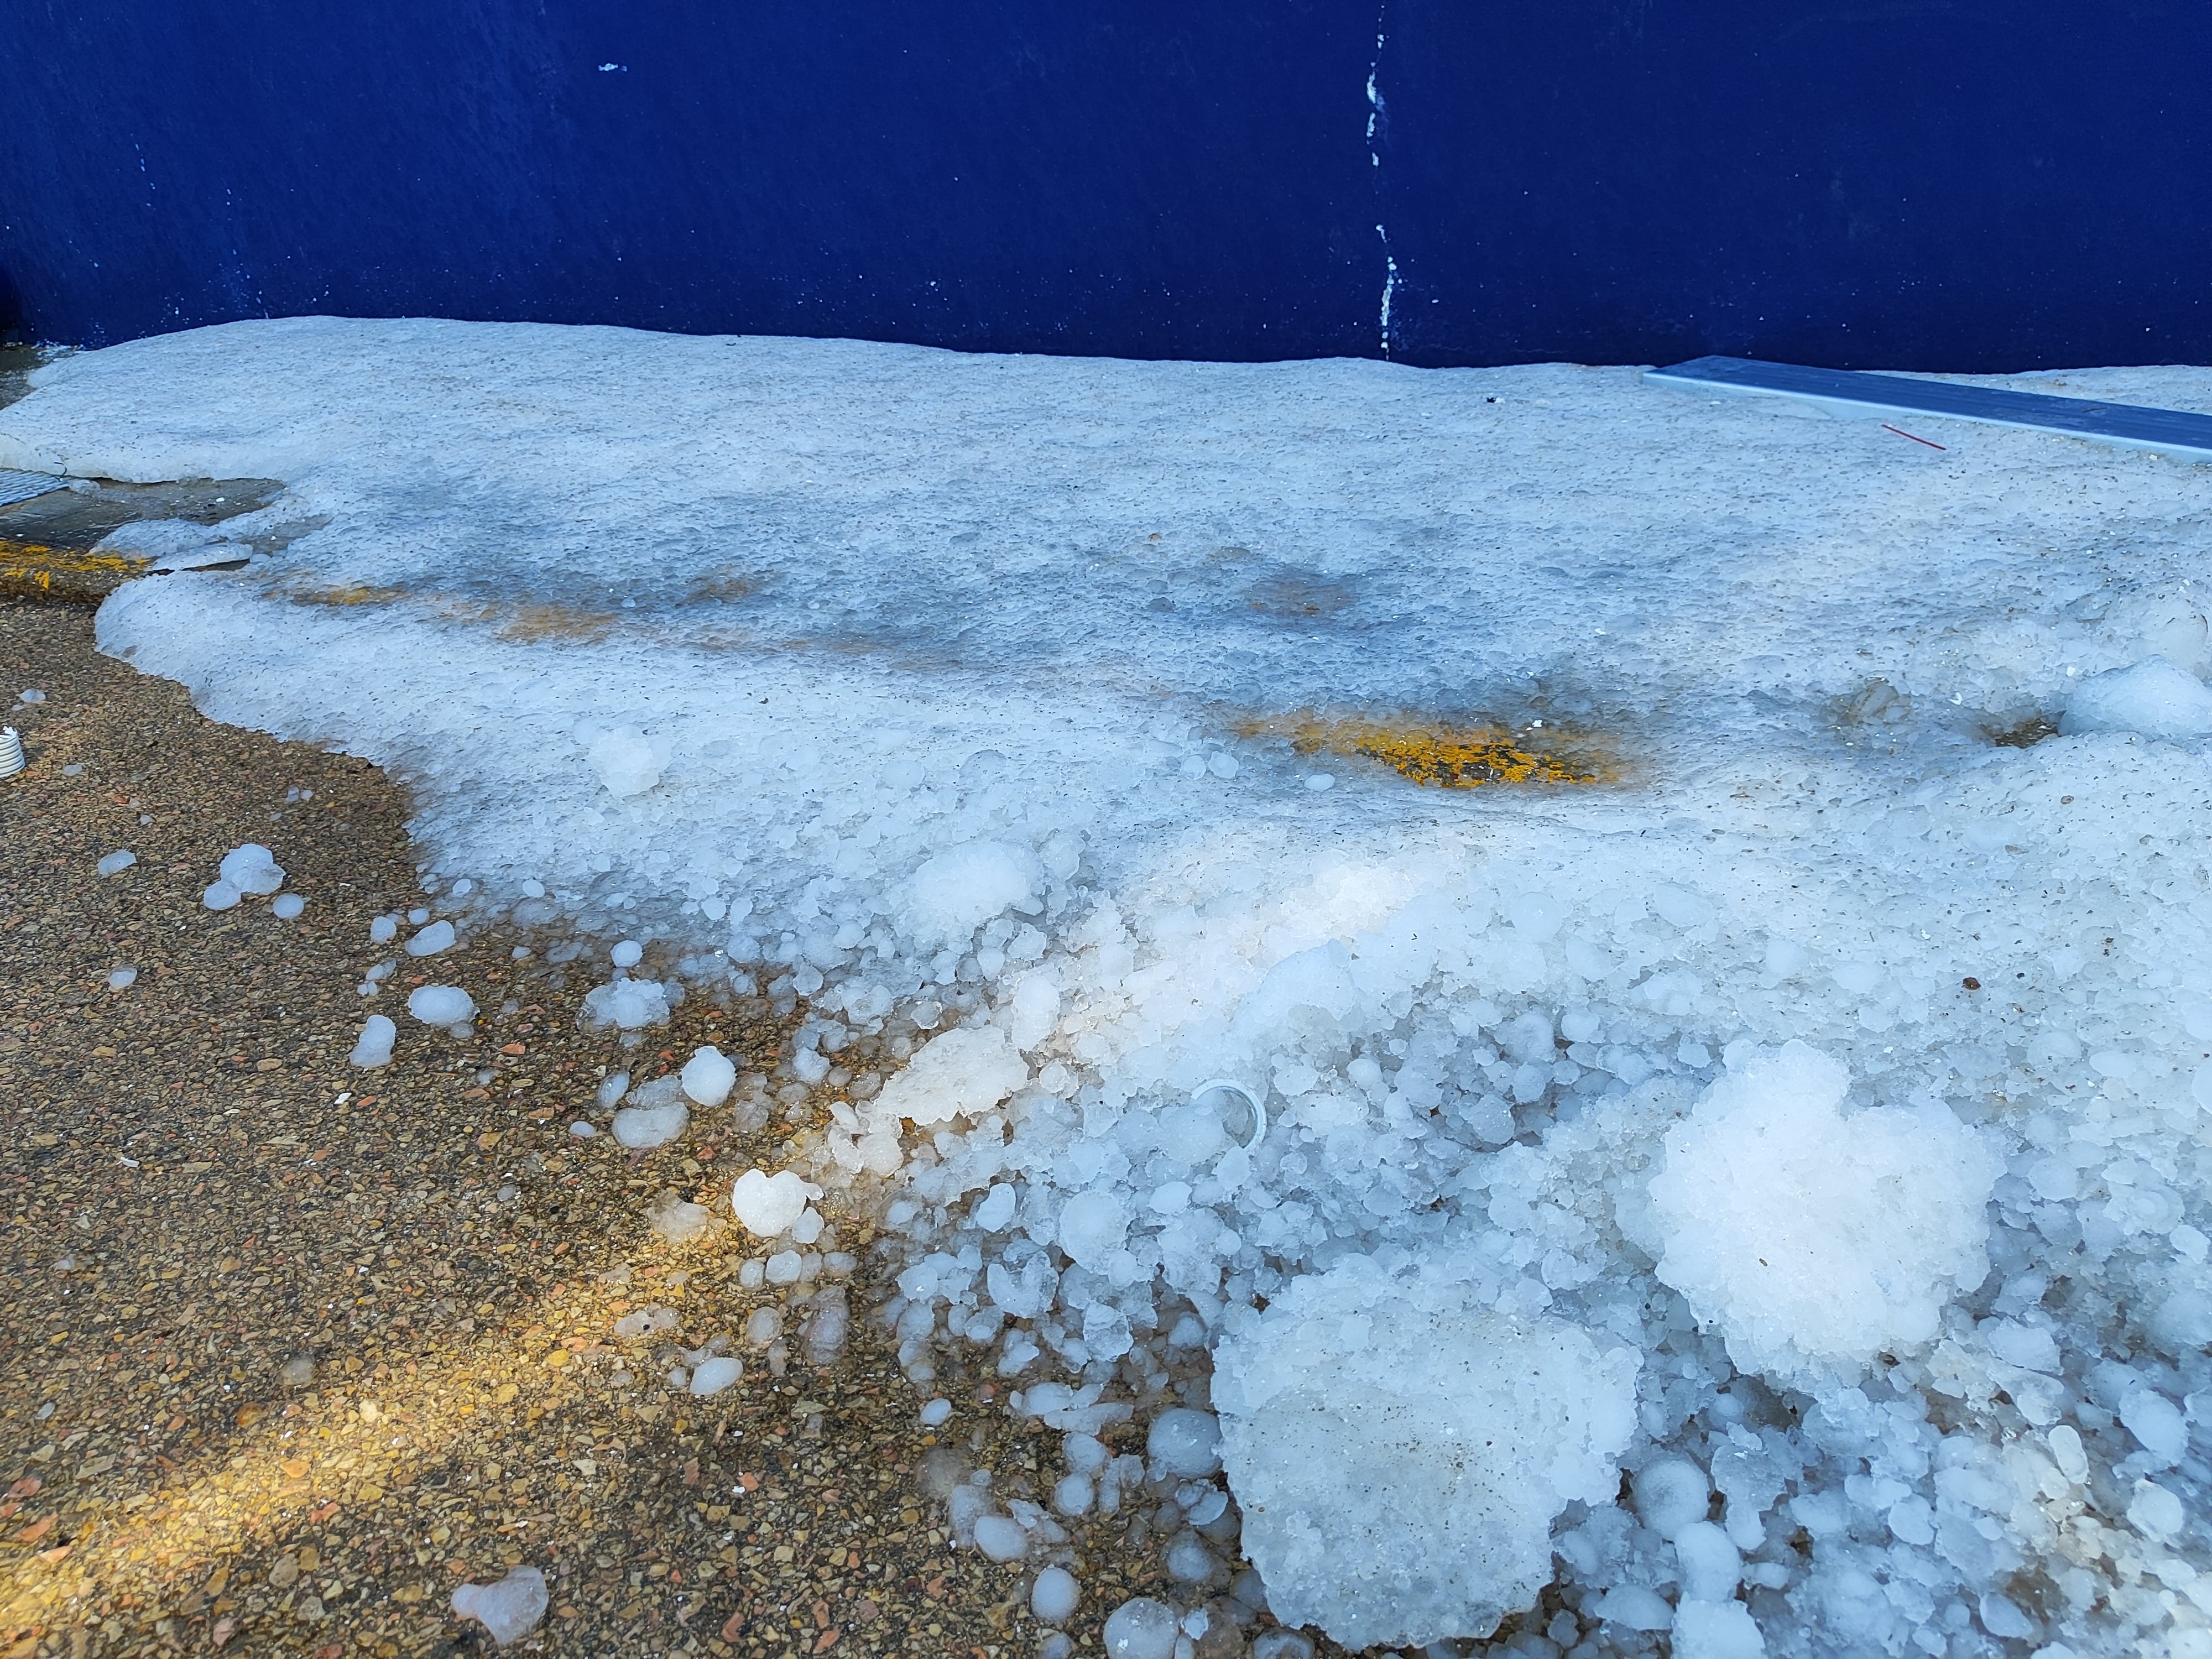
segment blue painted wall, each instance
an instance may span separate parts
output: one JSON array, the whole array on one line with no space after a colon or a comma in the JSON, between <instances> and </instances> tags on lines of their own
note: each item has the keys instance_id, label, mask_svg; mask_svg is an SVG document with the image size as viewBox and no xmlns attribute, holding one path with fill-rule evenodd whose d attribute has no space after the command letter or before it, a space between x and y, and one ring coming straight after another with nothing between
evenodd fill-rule
<instances>
[{"instance_id":1,"label":"blue painted wall","mask_svg":"<svg viewBox=\"0 0 2212 1659\"><path fill-rule=\"evenodd\" d=\"M315 311L613 322L659 329L848 335L981 349L1237 358L1363 353L1424 363L1668 360L1711 350L1849 365L1976 369L2212 358L2212 9L2191 0L392 0L370 7L311 0L0 0L0 303L32 337L88 344L242 316Z\"/></svg>"}]
</instances>

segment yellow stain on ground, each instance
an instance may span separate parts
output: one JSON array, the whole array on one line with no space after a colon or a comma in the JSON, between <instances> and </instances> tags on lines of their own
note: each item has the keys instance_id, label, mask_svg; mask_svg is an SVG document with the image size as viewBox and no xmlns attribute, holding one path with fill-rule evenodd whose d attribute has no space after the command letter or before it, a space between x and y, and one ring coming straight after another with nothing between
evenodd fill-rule
<instances>
[{"instance_id":1,"label":"yellow stain on ground","mask_svg":"<svg viewBox=\"0 0 2212 1659\"><path fill-rule=\"evenodd\" d=\"M392 604L405 596L403 590L355 585L335 586L287 584L277 591L295 604L318 606L343 608Z\"/></svg>"},{"instance_id":2,"label":"yellow stain on ground","mask_svg":"<svg viewBox=\"0 0 2212 1659\"><path fill-rule=\"evenodd\" d=\"M1498 726L1460 726L1436 722L1358 718L1329 718L1304 712L1285 716L1243 720L1235 728L1239 735L1286 738L1300 754L1328 753L1377 760L1419 785L1466 789L1488 785L1585 785L1612 781L1617 774L1605 744L1587 735L1534 726L1517 734Z\"/></svg>"},{"instance_id":3,"label":"yellow stain on ground","mask_svg":"<svg viewBox=\"0 0 2212 1659\"><path fill-rule=\"evenodd\" d=\"M571 641L590 644L613 633L623 619L616 613L589 611L552 601L505 605L434 591L415 592L406 589L354 584L337 586L294 580L280 583L271 591L295 604L323 608L381 607L408 601L436 619L465 626L489 627L500 639L525 643Z\"/></svg>"}]
</instances>

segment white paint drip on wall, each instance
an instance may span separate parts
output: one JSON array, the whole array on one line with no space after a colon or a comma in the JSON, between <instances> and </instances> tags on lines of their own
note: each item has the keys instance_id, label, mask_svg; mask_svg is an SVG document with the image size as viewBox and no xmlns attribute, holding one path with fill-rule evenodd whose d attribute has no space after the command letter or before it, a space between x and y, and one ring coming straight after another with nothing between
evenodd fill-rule
<instances>
[{"instance_id":1,"label":"white paint drip on wall","mask_svg":"<svg viewBox=\"0 0 2212 1659\"><path fill-rule=\"evenodd\" d=\"M1375 57L1365 85L1365 94L1370 107L1365 133L1370 152L1370 169L1379 171L1380 156L1377 146L1380 123L1386 112L1386 105L1378 85L1380 56L1387 39L1379 14ZM1392 355L1392 306L1399 276L1395 257L1390 252L1387 228L1380 222L1375 226L1385 254L1385 278L1380 298L1378 327L1382 355L1387 359Z\"/></svg>"}]
</instances>

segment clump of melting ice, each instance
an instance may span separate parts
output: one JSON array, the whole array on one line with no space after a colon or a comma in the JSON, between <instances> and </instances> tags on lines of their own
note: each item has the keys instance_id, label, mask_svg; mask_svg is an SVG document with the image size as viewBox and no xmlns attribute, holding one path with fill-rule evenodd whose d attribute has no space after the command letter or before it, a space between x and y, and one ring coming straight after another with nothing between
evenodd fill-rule
<instances>
[{"instance_id":1,"label":"clump of melting ice","mask_svg":"<svg viewBox=\"0 0 2212 1659\"><path fill-rule=\"evenodd\" d=\"M256 843L246 843L229 851L220 862L219 878L243 895L261 896L276 893L283 884L284 872L268 848Z\"/></svg>"},{"instance_id":2,"label":"clump of melting ice","mask_svg":"<svg viewBox=\"0 0 2212 1659\"><path fill-rule=\"evenodd\" d=\"M2142 662L2090 677L2082 682L2069 699L2059 727L2064 734L2129 731L2162 739L2187 740L2212 737L2212 691L2200 679L2158 655Z\"/></svg>"},{"instance_id":3,"label":"clump of melting ice","mask_svg":"<svg viewBox=\"0 0 2212 1659\"><path fill-rule=\"evenodd\" d=\"M2002 1163L1942 1105L1841 1111L1850 1079L1842 1064L1795 1041L1771 1057L1749 1060L1710 1088L1688 1119L1666 1134L1666 1168L1650 1182L1650 1211L1663 1243L1656 1276L1682 1293L1701 1322L1723 1331L1732 1359L1745 1370L1815 1383L1830 1373L1857 1374L1883 1352L1903 1355L1923 1350L1939 1332L1942 1307L1988 1273L1986 1201Z\"/></svg>"},{"instance_id":4,"label":"clump of melting ice","mask_svg":"<svg viewBox=\"0 0 2212 1659\"><path fill-rule=\"evenodd\" d=\"M452 1592L452 1607L457 1616L483 1623L496 1644L504 1647L526 1636L543 1619L550 1602L547 1583L540 1569L526 1565L512 1567L502 1579L488 1584L465 1583Z\"/></svg>"},{"instance_id":5,"label":"clump of melting ice","mask_svg":"<svg viewBox=\"0 0 2212 1659\"><path fill-rule=\"evenodd\" d=\"M737 1076L736 1065L716 1048L709 1046L698 1048L684 1066L680 1075L680 1085L685 1095L699 1106L711 1108L722 1104L734 1087Z\"/></svg>"},{"instance_id":6,"label":"clump of melting ice","mask_svg":"<svg viewBox=\"0 0 2212 1659\"><path fill-rule=\"evenodd\" d=\"M647 1208L647 1224L654 1233L668 1243L678 1245L687 1243L708 1232L714 1223L711 1212L706 1206L685 1200L674 1191L660 1194Z\"/></svg>"},{"instance_id":7,"label":"clump of melting ice","mask_svg":"<svg viewBox=\"0 0 2212 1659\"><path fill-rule=\"evenodd\" d=\"M790 1232L805 1212L811 1199L819 1196L821 1190L789 1169L770 1173L756 1169L744 1171L733 1184L732 1200L733 1213L748 1231L757 1237L775 1238Z\"/></svg>"},{"instance_id":8,"label":"clump of melting ice","mask_svg":"<svg viewBox=\"0 0 2212 1659\"><path fill-rule=\"evenodd\" d=\"M465 990L453 986L424 985L410 992L406 1006L410 1015L422 1024L449 1028L465 1025L472 1019L477 1009L473 1000Z\"/></svg>"},{"instance_id":9,"label":"clump of melting ice","mask_svg":"<svg viewBox=\"0 0 2212 1659\"><path fill-rule=\"evenodd\" d=\"M611 1130L618 1144L633 1150L649 1150L678 1139L688 1127L690 1115L678 1076L665 1076L639 1085L629 1094L628 1103L615 1112Z\"/></svg>"},{"instance_id":10,"label":"clump of melting ice","mask_svg":"<svg viewBox=\"0 0 2212 1659\"><path fill-rule=\"evenodd\" d=\"M585 995L581 1018L586 1026L612 1026L626 1031L667 1023L672 1007L668 988L657 981L624 978L595 988Z\"/></svg>"},{"instance_id":11,"label":"clump of melting ice","mask_svg":"<svg viewBox=\"0 0 2212 1659\"><path fill-rule=\"evenodd\" d=\"M1504 1614L1530 1605L1553 1575L1552 1524L1570 1503L1609 1504L1619 1485L1618 1461L1634 1437L1638 1352L1565 1320L1498 1311L1467 1279L1426 1268L1394 1276L1363 1256L1297 1279L1263 1313L1239 1322L1216 1347L1213 1396L1222 1419L1222 1458L1245 1514L1243 1547L1268 1584L1271 1607L1288 1624L1322 1623L1346 1646L1413 1644L1490 1634Z\"/></svg>"},{"instance_id":12,"label":"clump of melting ice","mask_svg":"<svg viewBox=\"0 0 2212 1659\"><path fill-rule=\"evenodd\" d=\"M356 1045L349 1057L349 1063L358 1067L374 1068L386 1065L392 1060L398 1029L393 1021L383 1015L370 1015L365 1022Z\"/></svg>"}]
</instances>

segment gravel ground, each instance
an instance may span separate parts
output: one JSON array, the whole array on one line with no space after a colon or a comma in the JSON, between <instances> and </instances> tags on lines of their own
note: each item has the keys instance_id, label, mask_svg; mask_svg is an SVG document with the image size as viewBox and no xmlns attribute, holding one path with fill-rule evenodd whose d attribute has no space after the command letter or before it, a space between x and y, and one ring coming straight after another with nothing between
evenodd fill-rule
<instances>
[{"instance_id":1,"label":"gravel ground","mask_svg":"<svg viewBox=\"0 0 2212 1659\"><path fill-rule=\"evenodd\" d=\"M578 1029L577 1006L597 973L564 970L555 940L477 937L445 956L404 964L374 1002L360 994L373 916L422 903L409 856L404 793L368 764L205 721L179 689L97 656L88 610L0 599L0 702L37 687L47 700L15 708L33 764L0 788L9 851L0 880L0 1102L7 1140L0 1392L0 1657L196 1652L377 1656L475 1651L489 1643L447 1610L453 1588L528 1562L551 1580L552 1612L520 1650L565 1654L1034 1656L1048 1634L1029 1613L1027 1573L949 1546L939 1496L957 1462L994 1469L1001 1495L1040 1495L1058 1471L1056 1435L1026 1436L979 1399L988 1382L942 1378L955 1414L931 1435L870 1311L882 1298L867 1216L837 1213L818 1249L852 1256L853 1338L834 1364L811 1366L797 1340L800 1303L829 1284L746 1288L747 1242L729 1225L677 1248L649 1231L647 1206L668 1191L726 1209L729 1177L803 1148L818 1102L758 1123L789 1016L692 997L643 1049ZM700 1114L681 1145L641 1156L568 1131L606 1069L664 1070L707 1041L743 1058L738 1107ZM1077 1652L1100 1652L1099 1619L1127 1595L1159 1589L1157 1552L1127 1516L1074 1540L1085 1603L1070 1632ZM647 1304L678 1310L684 1345L730 1336L747 1375L725 1395L697 1401L665 1389L666 1350L617 1336L615 1321ZM247 840L271 846L307 908L287 922L258 899L218 915L198 902L223 851ZM469 988L484 1011L470 1038L424 1032L398 1006L424 970ZM393 1065L362 1073L347 1058L370 1009L406 1027ZM1242 1654L1230 1615L1227 1601L1200 1655ZM781 1319L774 1346L746 1336L757 1309ZM103 878L94 861L126 848L137 863Z\"/></svg>"}]
</instances>

